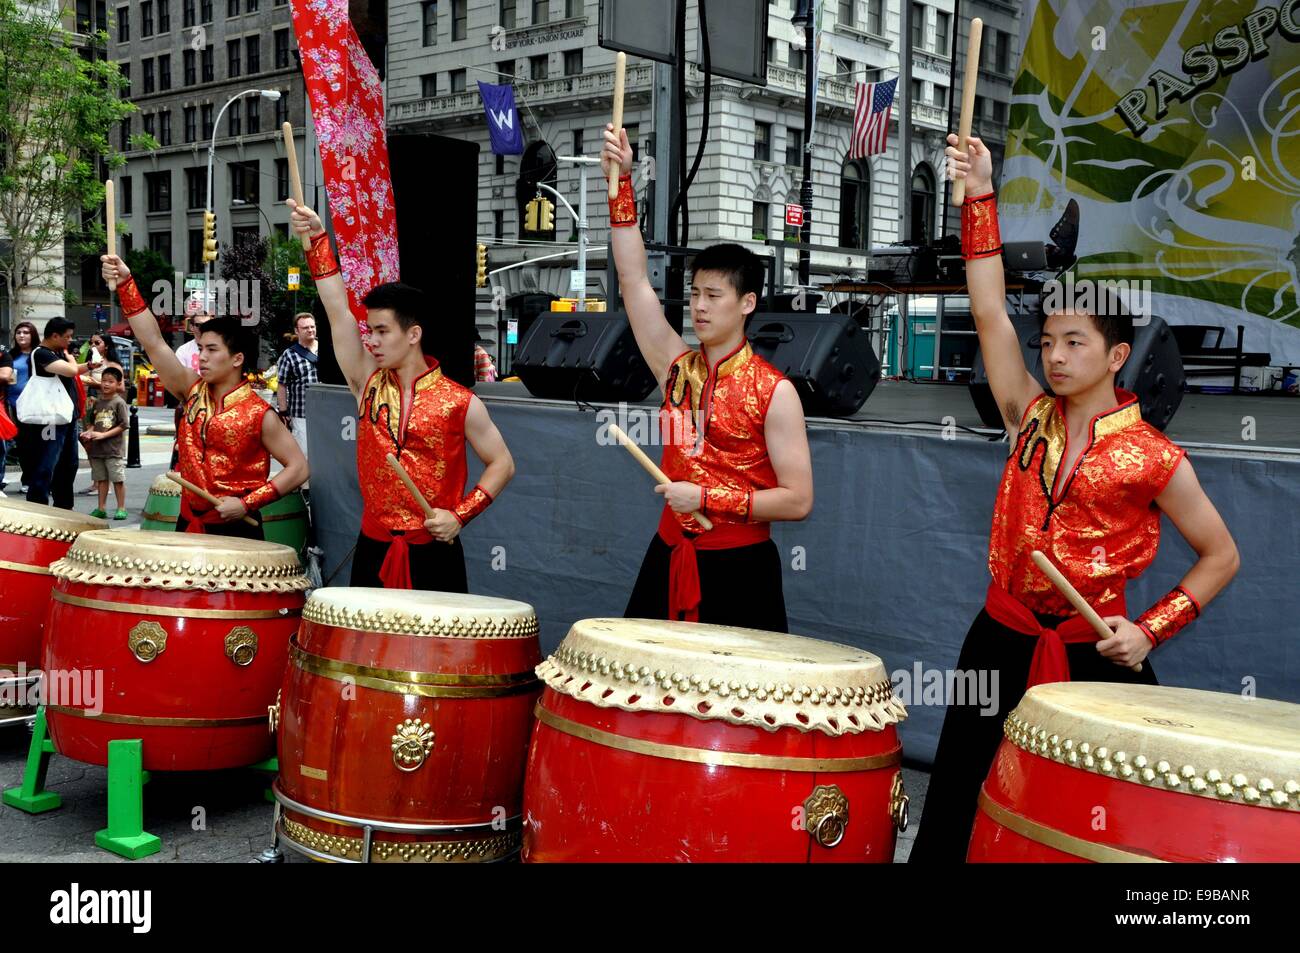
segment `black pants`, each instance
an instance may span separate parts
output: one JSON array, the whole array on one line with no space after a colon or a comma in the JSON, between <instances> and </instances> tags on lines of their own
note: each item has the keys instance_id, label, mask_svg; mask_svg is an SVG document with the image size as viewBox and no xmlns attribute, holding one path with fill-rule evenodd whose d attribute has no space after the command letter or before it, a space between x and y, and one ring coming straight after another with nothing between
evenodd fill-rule
<instances>
[{"instance_id":1,"label":"black pants","mask_svg":"<svg viewBox=\"0 0 1300 953\"><path fill-rule=\"evenodd\" d=\"M464 593L469 592L463 546L458 536L450 545L434 540L428 543L409 546L410 572L413 590ZM371 539L363 534L359 534L353 557L350 585L354 587L384 587L379 573L391 543Z\"/></svg>"},{"instance_id":2,"label":"black pants","mask_svg":"<svg viewBox=\"0 0 1300 953\"><path fill-rule=\"evenodd\" d=\"M204 529L208 535L249 539L261 541L265 540L263 527L260 521L256 527L249 525L241 519L226 522L207 524ZM178 514L176 526L178 532L185 532L189 522L183 514Z\"/></svg>"},{"instance_id":3,"label":"black pants","mask_svg":"<svg viewBox=\"0 0 1300 953\"><path fill-rule=\"evenodd\" d=\"M957 665L962 672L998 672L994 711L986 712L976 701L949 705L942 728L916 840L908 859L911 863L963 863L976 815L979 791L989 771L1003 735L1003 722L1023 698L1037 638L1009 630L981 610L966 636ZM1154 685L1157 681L1148 659L1139 674L1118 665L1098 653L1094 642L1066 644L1071 680ZM1043 624L1053 628L1061 619L1037 616Z\"/></svg>"},{"instance_id":4,"label":"black pants","mask_svg":"<svg viewBox=\"0 0 1300 953\"><path fill-rule=\"evenodd\" d=\"M71 423L60 425L21 424L19 436L22 467L28 481L27 501L69 510L75 508L73 487L78 461L77 421Z\"/></svg>"},{"instance_id":5,"label":"black pants","mask_svg":"<svg viewBox=\"0 0 1300 953\"><path fill-rule=\"evenodd\" d=\"M783 593L780 555L774 542L769 539L753 545L720 550L697 550L701 597L698 622L751 628L774 632L789 632ZM625 611L625 618L669 619L669 568L672 548L656 534L651 540Z\"/></svg>"}]
</instances>

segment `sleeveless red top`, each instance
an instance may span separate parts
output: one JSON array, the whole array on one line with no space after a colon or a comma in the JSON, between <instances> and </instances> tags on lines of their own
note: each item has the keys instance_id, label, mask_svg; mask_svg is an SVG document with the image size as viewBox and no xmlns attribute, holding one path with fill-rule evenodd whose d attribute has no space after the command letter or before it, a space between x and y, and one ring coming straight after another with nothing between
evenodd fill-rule
<instances>
[{"instance_id":1,"label":"sleeveless red top","mask_svg":"<svg viewBox=\"0 0 1300 953\"><path fill-rule=\"evenodd\" d=\"M270 408L246 380L218 402L210 385L201 379L192 386L186 397L177 432L178 470L186 479L217 497L242 497L266 483L269 477L270 455L261 440L263 418ZM182 494L193 512L198 513L211 509L210 504L186 490Z\"/></svg>"}]
</instances>

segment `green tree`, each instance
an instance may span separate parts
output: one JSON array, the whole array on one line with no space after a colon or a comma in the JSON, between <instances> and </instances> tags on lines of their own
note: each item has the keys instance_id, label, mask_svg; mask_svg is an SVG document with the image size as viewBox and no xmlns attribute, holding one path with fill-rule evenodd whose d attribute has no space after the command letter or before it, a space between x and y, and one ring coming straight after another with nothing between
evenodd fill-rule
<instances>
[{"instance_id":1,"label":"green tree","mask_svg":"<svg viewBox=\"0 0 1300 953\"><path fill-rule=\"evenodd\" d=\"M301 242L274 236L223 247L220 259L220 278L226 280L257 282L260 306L258 316L258 336L276 354L287 345L286 335L291 334L294 314L298 311L310 311L318 294L309 274ZM287 274L290 267L298 267L301 283L296 293L288 288Z\"/></svg>"},{"instance_id":2,"label":"green tree","mask_svg":"<svg viewBox=\"0 0 1300 953\"><path fill-rule=\"evenodd\" d=\"M134 248L122 257L136 282L137 287L147 303L152 303L157 293L155 287L159 281L165 282L165 289L170 289L175 285L176 279L174 266L158 252L148 247ZM166 291L168 303L174 301L174 294L169 290ZM174 316L179 320L180 316Z\"/></svg>"},{"instance_id":3,"label":"green tree","mask_svg":"<svg viewBox=\"0 0 1300 953\"><path fill-rule=\"evenodd\" d=\"M28 313L23 291L37 287L61 290L61 275L38 274L39 259L73 240L78 254L95 254L104 247L104 223L98 214L83 226L81 213L93 213L103 205L105 172L118 167L126 160L109 146L110 129L136 109L118 96L127 83L117 65L93 54L108 42L103 30L90 36L91 56L82 56L77 36L62 26L70 7L61 1L56 9L9 0L0 0L0 239L0 272L16 320ZM134 148L157 148L151 136L132 138Z\"/></svg>"}]
</instances>

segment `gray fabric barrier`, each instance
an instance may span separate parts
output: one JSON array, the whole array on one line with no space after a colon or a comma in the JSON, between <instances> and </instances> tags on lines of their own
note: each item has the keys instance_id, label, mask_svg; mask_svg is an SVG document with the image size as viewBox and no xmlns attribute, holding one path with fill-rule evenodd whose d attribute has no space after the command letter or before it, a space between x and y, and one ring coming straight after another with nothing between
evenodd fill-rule
<instances>
[{"instance_id":1,"label":"gray fabric barrier","mask_svg":"<svg viewBox=\"0 0 1300 953\"><path fill-rule=\"evenodd\" d=\"M860 425L815 423L810 426L816 498L813 515L801 524L775 524L772 536L783 553L785 593L791 632L859 646L882 657L888 670L913 676L918 661L927 677L954 668L963 637L982 604L987 582L987 542L995 493L1007 446L970 437L869 429ZM543 652L552 651L576 618L621 615L661 509L648 477L623 449L597 442L603 427L596 414L549 402L488 399L485 403L513 453L518 471L509 488L463 535L471 591L530 602L540 618ZM1199 620L1151 657L1161 683L1300 702L1300 653L1294 637L1300 618L1300 548L1295 515L1300 511L1300 457L1190 450L1201 482L1235 535L1242 557L1241 572ZM355 402L345 388L317 384L307 391L313 517L331 585L346 585L361 515L353 441ZM1134 616L1174 586L1194 560L1194 553L1165 519L1160 550L1152 569L1129 587L1129 606ZM912 698L901 736L909 759L931 761L944 710L932 696ZM471 453L470 486L481 470Z\"/></svg>"}]
</instances>

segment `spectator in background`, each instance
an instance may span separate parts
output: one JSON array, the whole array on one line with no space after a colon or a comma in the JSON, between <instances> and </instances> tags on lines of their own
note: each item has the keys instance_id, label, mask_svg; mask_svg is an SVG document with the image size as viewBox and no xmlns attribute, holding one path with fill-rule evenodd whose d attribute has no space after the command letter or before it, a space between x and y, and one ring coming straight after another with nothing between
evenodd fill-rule
<instances>
[{"instance_id":1,"label":"spectator in background","mask_svg":"<svg viewBox=\"0 0 1300 953\"><path fill-rule=\"evenodd\" d=\"M15 425L19 423L16 410L16 404L30 376L31 370L30 354L40 339L34 323L23 321L15 327L13 335L13 345L8 353L14 372L14 382L8 387L5 398L8 415ZM9 449L10 456L17 456L21 464L20 488L25 494L28 484L28 476L25 457L21 450L21 436L10 442Z\"/></svg>"},{"instance_id":2,"label":"spectator in background","mask_svg":"<svg viewBox=\"0 0 1300 953\"><path fill-rule=\"evenodd\" d=\"M94 401L87 416L87 430L79 436L91 466L91 476L98 494L98 507L90 514L94 517L107 518L106 507L109 486L111 482L116 498L117 507L113 519L124 520L128 518L125 499L126 440L124 435L129 424L129 410L121 394L124 382L123 370L118 364L108 364L101 370L97 397Z\"/></svg>"},{"instance_id":3,"label":"spectator in background","mask_svg":"<svg viewBox=\"0 0 1300 953\"><path fill-rule=\"evenodd\" d=\"M43 342L31 352L32 379L58 377L73 404L71 423L54 426L52 434L47 433L47 425L20 422L20 453L26 455L29 485L26 500L50 506L52 494L54 507L73 509L73 483L78 461L76 431L83 410L82 395L76 384L78 376L95 364L80 364L68 352L74 330L74 324L61 316L47 321Z\"/></svg>"},{"instance_id":4,"label":"spectator in background","mask_svg":"<svg viewBox=\"0 0 1300 953\"><path fill-rule=\"evenodd\" d=\"M282 353L277 362L277 407L279 414L289 428L305 456L307 451L305 411L305 390L308 385L318 380L318 342L314 317L308 312L296 314L294 328L297 340Z\"/></svg>"},{"instance_id":5,"label":"spectator in background","mask_svg":"<svg viewBox=\"0 0 1300 953\"><path fill-rule=\"evenodd\" d=\"M497 378L496 369L489 354L483 347L475 343L475 370L477 382L495 382Z\"/></svg>"},{"instance_id":6,"label":"spectator in background","mask_svg":"<svg viewBox=\"0 0 1300 953\"><path fill-rule=\"evenodd\" d=\"M13 418L9 413L7 407L7 392L16 379L12 359L7 350L0 350L0 409L4 410L6 420L16 424ZM10 441L0 439L0 498L4 498L8 495L4 492L6 463Z\"/></svg>"}]
</instances>

